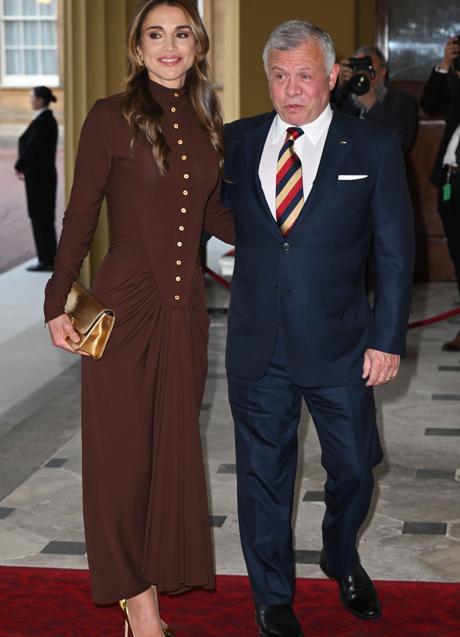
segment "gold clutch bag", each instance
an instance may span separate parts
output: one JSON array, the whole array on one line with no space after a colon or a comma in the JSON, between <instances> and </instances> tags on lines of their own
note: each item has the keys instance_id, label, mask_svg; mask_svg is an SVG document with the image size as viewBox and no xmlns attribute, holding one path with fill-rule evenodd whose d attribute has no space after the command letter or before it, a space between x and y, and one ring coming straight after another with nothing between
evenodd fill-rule
<instances>
[{"instance_id":1,"label":"gold clutch bag","mask_svg":"<svg viewBox=\"0 0 460 637\"><path fill-rule=\"evenodd\" d=\"M113 311L105 307L83 287L76 283L74 283L68 296L65 307L65 312L69 317L72 322L74 328L80 336L80 340L77 344L68 339L69 345L76 351L80 350L86 352L96 360L99 360L103 354L108 340L113 328L115 320L115 315Z\"/></svg>"}]
</instances>

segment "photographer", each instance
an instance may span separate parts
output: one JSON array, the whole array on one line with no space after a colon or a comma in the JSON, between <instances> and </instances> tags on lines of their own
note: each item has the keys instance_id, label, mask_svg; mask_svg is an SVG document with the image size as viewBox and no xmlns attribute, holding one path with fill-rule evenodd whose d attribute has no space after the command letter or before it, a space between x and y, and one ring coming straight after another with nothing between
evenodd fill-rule
<instances>
[{"instance_id":1,"label":"photographer","mask_svg":"<svg viewBox=\"0 0 460 637\"><path fill-rule=\"evenodd\" d=\"M417 126L417 102L412 96L387 86L386 82L388 69L386 61L382 53L376 46L366 46L358 49L352 58L341 60L337 85L332 94L332 101L341 111L373 122L395 132L400 140L405 156L409 153L414 142Z\"/></svg>"},{"instance_id":2,"label":"photographer","mask_svg":"<svg viewBox=\"0 0 460 637\"><path fill-rule=\"evenodd\" d=\"M433 183L439 190L438 209L444 228L450 257L454 265L458 289L460 293L460 34L447 40L442 61L434 68L426 85L421 100L421 106L426 113L431 115L442 114L446 120L446 125L431 177ZM453 340L444 344L443 349L447 351L460 351L460 330Z\"/></svg>"}]
</instances>

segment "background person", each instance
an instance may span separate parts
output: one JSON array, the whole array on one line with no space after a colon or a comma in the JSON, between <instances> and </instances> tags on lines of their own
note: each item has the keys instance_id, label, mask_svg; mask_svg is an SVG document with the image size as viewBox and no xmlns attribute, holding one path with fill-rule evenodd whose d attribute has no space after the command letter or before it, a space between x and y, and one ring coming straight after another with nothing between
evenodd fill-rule
<instances>
[{"instance_id":1,"label":"background person","mask_svg":"<svg viewBox=\"0 0 460 637\"><path fill-rule=\"evenodd\" d=\"M127 616L134 637L158 637L164 633L158 611L157 592L177 593L195 587L213 588L214 580L207 497L198 423L207 367L208 320L202 270L197 258L202 230L233 242L233 217L220 203L221 116L218 101L207 75L208 38L193 0L150 0L139 6L128 33L129 76L125 93L97 100L82 129L71 196L65 216L53 274L46 288L45 315L54 344L72 352L66 339L79 340L64 310L64 303L90 245L104 195L107 201L111 244L93 285L94 296L116 312L115 326L102 360L82 359L82 421L83 499L85 530L94 601L100 605L127 599Z\"/></svg>"},{"instance_id":2,"label":"background person","mask_svg":"<svg viewBox=\"0 0 460 637\"><path fill-rule=\"evenodd\" d=\"M424 90L421 100L421 106L426 113L433 115L440 114L444 116L446 124L431 176L432 183L438 188L438 209L443 225L450 257L454 266L457 285L460 294L460 35L448 39L445 46L443 59L432 71ZM460 351L460 330L452 341L444 343L442 349L449 351Z\"/></svg>"},{"instance_id":3,"label":"background person","mask_svg":"<svg viewBox=\"0 0 460 637\"><path fill-rule=\"evenodd\" d=\"M15 170L19 177L25 181L28 212L31 222L38 260L37 264L27 267L27 271L52 271L56 250L55 211L57 180L57 174L55 165L58 134L58 125L48 104L58 100L47 86L38 86L33 89L30 97L31 105L36 114L34 119L19 139L18 150L18 158L15 164Z\"/></svg>"},{"instance_id":4,"label":"background person","mask_svg":"<svg viewBox=\"0 0 460 637\"><path fill-rule=\"evenodd\" d=\"M264 61L274 112L240 120L225 126L225 190L236 221L236 254L229 313L226 363L231 407L235 425L239 523L242 546L253 592L260 634L266 637L299 637L304 634L293 611L295 566L291 523L298 448L297 435L302 396L314 421L322 449L321 463L327 472L321 567L327 575L336 579L344 607L360 618L377 618L381 611L377 592L361 564L357 550L357 534L368 513L373 489L373 467L383 459L376 422L373 387L395 379L404 347L410 304L413 261L413 221L402 152L396 135L330 108L329 99L339 71L331 36L308 22L290 20L276 28L264 49ZM373 310L369 307L364 285L365 266L370 247L374 246L377 280Z\"/></svg>"},{"instance_id":5,"label":"background person","mask_svg":"<svg viewBox=\"0 0 460 637\"><path fill-rule=\"evenodd\" d=\"M350 80L354 72L350 67L348 58L341 60L338 81L332 95L333 102L342 112L357 116L375 123L390 131L395 132L401 143L404 154L408 155L414 143L417 129L418 109L417 102L411 95L395 89L387 84L388 64L380 49L374 46L363 46L356 51L354 56L370 56L375 75L370 81L369 90L362 95L357 95L350 90Z\"/></svg>"}]
</instances>

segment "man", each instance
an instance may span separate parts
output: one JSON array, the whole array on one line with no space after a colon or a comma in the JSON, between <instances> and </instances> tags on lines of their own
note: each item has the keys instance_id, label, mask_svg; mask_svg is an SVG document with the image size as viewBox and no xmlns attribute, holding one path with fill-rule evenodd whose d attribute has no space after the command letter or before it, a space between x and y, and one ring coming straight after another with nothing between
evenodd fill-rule
<instances>
[{"instance_id":1,"label":"man","mask_svg":"<svg viewBox=\"0 0 460 637\"><path fill-rule=\"evenodd\" d=\"M413 236L411 210L399 140L368 123L331 110L328 101L339 71L331 37L306 21L289 21L279 26L270 37L263 54L274 112L238 121L226 126L226 194L236 219L236 254L228 325L227 364L230 402L235 423L240 535L253 592L260 634L266 637L296 637L304 635L292 607L294 592L294 563L291 522L297 455L297 433L302 395L313 418L322 448L322 463L327 472L321 565L325 573L337 580L343 605L360 618L378 618L381 609L375 588L359 561L356 545L358 531L368 512L373 485L372 468L383 458L376 425L372 388L396 377L405 340L413 262ZM373 314L369 308L364 286L365 263L372 242L374 246L378 280Z\"/></svg>"},{"instance_id":2,"label":"man","mask_svg":"<svg viewBox=\"0 0 460 637\"><path fill-rule=\"evenodd\" d=\"M333 102L344 112L373 122L385 128L389 131L394 131L400 140L404 154L408 155L414 143L417 128L418 108L416 100L410 95L386 85L388 70L387 62L381 50L374 46L363 46L355 52L354 57L370 56L375 76L371 77L369 90L362 95L357 95L350 90L350 80L354 73L347 59L341 60L338 80L332 95Z\"/></svg>"},{"instance_id":3,"label":"man","mask_svg":"<svg viewBox=\"0 0 460 637\"><path fill-rule=\"evenodd\" d=\"M429 114L444 114L446 125L431 177L433 184L439 189L438 208L443 225L450 257L455 269L457 285L460 293L460 137L460 36L449 38L446 44L442 61L433 70L424 90L421 100L421 107ZM442 349L448 351L460 351L460 330L453 340L443 344Z\"/></svg>"}]
</instances>

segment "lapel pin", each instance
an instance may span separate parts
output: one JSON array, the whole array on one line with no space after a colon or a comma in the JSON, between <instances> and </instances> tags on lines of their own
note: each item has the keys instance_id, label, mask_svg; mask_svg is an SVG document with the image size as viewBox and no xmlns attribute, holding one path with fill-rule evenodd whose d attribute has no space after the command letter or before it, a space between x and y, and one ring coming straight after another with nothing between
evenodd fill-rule
<instances>
[{"instance_id":1,"label":"lapel pin","mask_svg":"<svg viewBox=\"0 0 460 637\"><path fill-rule=\"evenodd\" d=\"M346 144L349 143L345 140L340 140L339 143L342 144Z\"/></svg>"}]
</instances>

